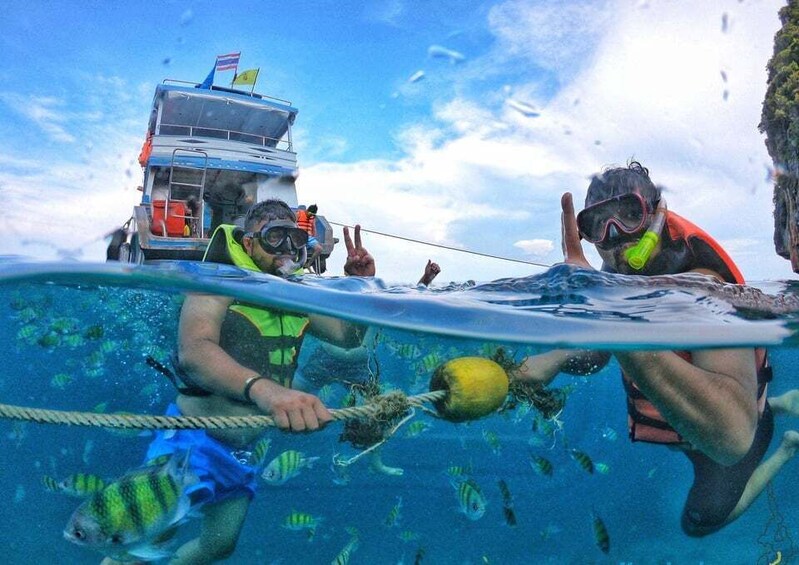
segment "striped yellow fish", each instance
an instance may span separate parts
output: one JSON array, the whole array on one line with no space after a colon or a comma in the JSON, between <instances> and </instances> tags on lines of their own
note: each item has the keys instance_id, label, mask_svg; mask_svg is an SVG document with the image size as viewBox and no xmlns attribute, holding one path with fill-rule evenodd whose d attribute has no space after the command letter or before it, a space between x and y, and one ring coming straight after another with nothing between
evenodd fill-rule
<instances>
[{"instance_id":1,"label":"striped yellow fish","mask_svg":"<svg viewBox=\"0 0 799 565\"><path fill-rule=\"evenodd\" d=\"M477 484L472 479L467 479L462 481L453 483L456 493L460 511L469 519L474 521L480 519L484 514L486 510L486 501Z\"/></svg>"},{"instance_id":2,"label":"striped yellow fish","mask_svg":"<svg viewBox=\"0 0 799 565\"><path fill-rule=\"evenodd\" d=\"M449 476L452 479L456 479L467 478L472 472L472 466L471 461L468 466L458 465L451 465L446 469L445 474Z\"/></svg>"},{"instance_id":3,"label":"striped yellow fish","mask_svg":"<svg viewBox=\"0 0 799 565\"><path fill-rule=\"evenodd\" d=\"M422 357L421 362L422 366L428 373L432 373L442 362L441 356L436 352L432 352Z\"/></svg>"},{"instance_id":4,"label":"striped yellow fish","mask_svg":"<svg viewBox=\"0 0 799 565\"><path fill-rule=\"evenodd\" d=\"M189 452L174 456L163 467L154 467L149 471L139 469L125 475L92 495L75 510L64 531L64 537L70 542L100 551L105 555L118 560L130 560L134 558L153 559L167 557L171 554L159 546L159 540L187 515L192 505L185 489L198 481L188 468Z\"/></svg>"},{"instance_id":5,"label":"striped yellow fish","mask_svg":"<svg viewBox=\"0 0 799 565\"><path fill-rule=\"evenodd\" d=\"M553 475L553 466L551 462L547 459L543 457L536 455L531 455L531 460L530 462L533 469L538 475L550 477Z\"/></svg>"},{"instance_id":6,"label":"striped yellow fish","mask_svg":"<svg viewBox=\"0 0 799 565\"><path fill-rule=\"evenodd\" d=\"M430 425L426 422L419 420L410 423L406 432L405 437L410 438L417 437L423 432L430 428Z\"/></svg>"},{"instance_id":7,"label":"striped yellow fish","mask_svg":"<svg viewBox=\"0 0 799 565\"><path fill-rule=\"evenodd\" d=\"M70 375L66 373L58 373L52 377L50 383L52 387L64 390L66 386L73 382L74 378Z\"/></svg>"},{"instance_id":8,"label":"striped yellow fish","mask_svg":"<svg viewBox=\"0 0 799 565\"><path fill-rule=\"evenodd\" d=\"M590 457L585 453L576 449L570 449L569 452L571 456L580 466L582 468L589 473L593 474L594 470L594 465Z\"/></svg>"},{"instance_id":9,"label":"striped yellow fish","mask_svg":"<svg viewBox=\"0 0 799 565\"><path fill-rule=\"evenodd\" d=\"M298 531L307 530L308 541L311 541L314 537L316 528L321 521L321 519L306 513L293 510L283 521L282 527L294 531Z\"/></svg>"},{"instance_id":10,"label":"striped yellow fish","mask_svg":"<svg viewBox=\"0 0 799 565\"><path fill-rule=\"evenodd\" d=\"M293 450L288 450L281 453L268 464L262 473L262 477L268 484L275 485L280 485L284 483L289 479L298 475L303 468L310 468L320 457L306 457L303 453Z\"/></svg>"},{"instance_id":11,"label":"striped yellow fish","mask_svg":"<svg viewBox=\"0 0 799 565\"><path fill-rule=\"evenodd\" d=\"M514 527L518 524L513 506L513 498L511 493L507 484L503 479L499 479L497 484L502 495L503 503L503 512L507 525Z\"/></svg>"},{"instance_id":12,"label":"striped yellow fish","mask_svg":"<svg viewBox=\"0 0 799 565\"><path fill-rule=\"evenodd\" d=\"M594 466L595 470L601 474L605 475L609 473L610 471L610 467L608 464L599 462L600 463L595 463Z\"/></svg>"},{"instance_id":13,"label":"striped yellow fish","mask_svg":"<svg viewBox=\"0 0 799 565\"><path fill-rule=\"evenodd\" d=\"M602 519L594 512L592 512L592 528L596 545L603 553L608 554L610 550L610 541L608 531Z\"/></svg>"},{"instance_id":14,"label":"striped yellow fish","mask_svg":"<svg viewBox=\"0 0 799 565\"><path fill-rule=\"evenodd\" d=\"M58 483L58 491L68 495L82 498L93 494L102 490L105 486L105 482L99 477L93 474L81 473L76 473L67 477Z\"/></svg>"},{"instance_id":15,"label":"striped yellow fish","mask_svg":"<svg viewBox=\"0 0 799 565\"><path fill-rule=\"evenodd\" d=\"M41 481L44 487L48 492L60 492L59 486L59 482L53 477L48 475L43 475Z\"/></svg>"},{"instance_id":16,"label":"striped yellow fish","mask_svg":"<svg viewBox=\"0 0 799 565\"><path fill-rule=\"evenodd\" d=\"M341 551L334 559L331 563L331 565L346 565L349 563L351 556L357 549L359 545L359 538L357 536L350 538L350 540Z\"/></svg>"},{"instance_id":17,"label":"striped yellow fish","mask_svg":"<svg viewBox=\"0 0 799 565\"><path fill-rule=\"evenodd\" d=\"M247 464L253 467L260 467L265 463L267 454L271 445L271 439L267 438L261 438L255 445L248 459Z\"/></svg>"},{"instance_id":18,"label":"striped yellow fish","mask_svg":"<svg viewBox=\"0 0 799 565\"><path fill-rule=\"evenodd\" d=\"M401 517L402 497L397 497L397 501L390 511L384 522L387 527L393 527L397 525Z\"/></svg>"}]
</instances>

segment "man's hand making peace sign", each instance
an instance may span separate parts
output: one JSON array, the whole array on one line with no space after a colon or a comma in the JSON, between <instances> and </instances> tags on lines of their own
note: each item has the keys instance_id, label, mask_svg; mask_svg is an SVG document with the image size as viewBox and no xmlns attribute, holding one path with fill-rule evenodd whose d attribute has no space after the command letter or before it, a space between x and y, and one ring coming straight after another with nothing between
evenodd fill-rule
<instances>
[{"instance_id":1,"label":"man's hand making peace sign","mask_svg":"<svg viewBox=\"0 0 799 565\"><path fill-rule=\"evenodd\" d=\"M347 258L344 265L344 270L345 274L353 276L375 276L376 270L374 259L362 245L361 237L360 233L361 229L360 225L355 225L355 241L354 245L350 236L348 227L343 227L344 236L344 240L347 252Z\"/></svg>"}]
</instances>

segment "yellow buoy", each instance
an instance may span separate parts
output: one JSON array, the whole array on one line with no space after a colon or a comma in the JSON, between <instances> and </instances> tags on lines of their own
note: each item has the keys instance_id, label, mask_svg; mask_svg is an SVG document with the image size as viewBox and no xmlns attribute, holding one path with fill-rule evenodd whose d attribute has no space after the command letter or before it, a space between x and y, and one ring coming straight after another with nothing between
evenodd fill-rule
<instances>
[{"instance_id":1,"label":"yellow buoy","mask_svg":"<svg viewBox=\"0 0 799 565\"><path fill-rule=\"evenodd\" d=\"M440 416L454 422L460 422L477 419L492 413L501 406L507 397L509 384L507 375L501 366L495 362L481 357L463 357L448 361L437 368L431 380L430 391L443 390L447 391L446 397L434 404Z\"/></svg>"}]
</instances>

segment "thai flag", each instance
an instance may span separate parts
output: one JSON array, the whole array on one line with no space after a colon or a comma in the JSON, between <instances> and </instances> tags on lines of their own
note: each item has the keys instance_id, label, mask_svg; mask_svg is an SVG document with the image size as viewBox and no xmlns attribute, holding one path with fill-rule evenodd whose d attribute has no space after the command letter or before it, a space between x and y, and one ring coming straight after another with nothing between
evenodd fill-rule
<instances>
[{"instance_id":1,"label":"thai flag","mask_svg":"<svg viewBox=\"0 0 799 565\"><path fill-rule=\"evenodd\" d=\"M238 53L233 53L222 55L217 56L215 71L224 71L233 69L236 70L238 65L240 56L240 52L236 52Z\"/></svg>"}]
</instances>

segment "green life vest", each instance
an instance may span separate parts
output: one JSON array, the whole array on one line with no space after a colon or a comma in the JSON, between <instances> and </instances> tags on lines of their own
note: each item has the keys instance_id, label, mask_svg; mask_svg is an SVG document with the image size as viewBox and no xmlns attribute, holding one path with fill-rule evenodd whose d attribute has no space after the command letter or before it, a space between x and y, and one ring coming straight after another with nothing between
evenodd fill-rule
<instances>
[{"instance_id":1,"label":"green life vest","mask_svg":"<svg viewBox=\"0 0 799 565\"><path fill-rule=\"evenodd\" d=\"M234 301L229 307L220 333L220 346L239 363L269 377L283 386L291 387L301 345L309 323L307 316ZM240 242L244 231L232 225L223 224L218 227L212 237L203 260L231 264L244 269L261 272Z\"/></svg>"}]
</instances>

